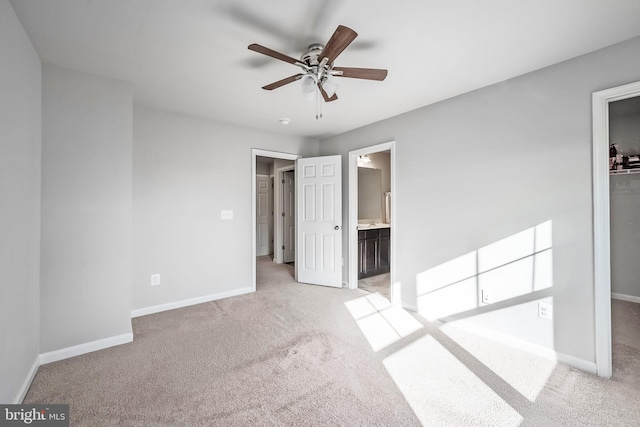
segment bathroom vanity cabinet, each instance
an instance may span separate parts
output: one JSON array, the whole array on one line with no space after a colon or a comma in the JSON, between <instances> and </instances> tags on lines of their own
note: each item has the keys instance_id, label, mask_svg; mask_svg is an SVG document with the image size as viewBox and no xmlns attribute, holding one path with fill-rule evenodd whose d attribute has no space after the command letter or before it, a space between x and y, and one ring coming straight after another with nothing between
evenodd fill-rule
<instances>
[{"instance_id":1,"label":"bathroom vanity cabinet","mask_svg":"<svg viewBox=\"0 0 640 427\"><path fill-rule=\"evenodd\" d=\"M358 279L385 273L390 272L390 228L378 228L376 229L367 229L358 231L358 246L359 260Z\"/></svg>"}]
</instances>

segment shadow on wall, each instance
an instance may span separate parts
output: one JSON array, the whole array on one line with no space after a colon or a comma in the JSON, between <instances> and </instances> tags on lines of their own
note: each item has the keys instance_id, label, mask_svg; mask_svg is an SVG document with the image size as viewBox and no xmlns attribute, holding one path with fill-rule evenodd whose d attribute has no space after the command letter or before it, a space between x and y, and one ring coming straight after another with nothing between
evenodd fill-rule
<instances>
[{"instance_id":1,"label":"shadow on wall","mask_svg":"<svg viewBox=\"0 0 640 427\"><path fill-rule=\"evenodd\" d=\"M538 292L553 287L552 248L552 222L548 221L469 253L420 273L416 276L417 302L419 313L429 320L441 319L450 317L459 318L486 312L493 309L491 305L533 293L542 298L544 293ZM548 310L551 317L551 306L541 305L540 310ZM518 298L518 303L532 300L527 298L523 301ZM496 307L504 308L506 304L500 304ZM542 318L546 313L539 313Z\"/></svg>"}]
</instances>

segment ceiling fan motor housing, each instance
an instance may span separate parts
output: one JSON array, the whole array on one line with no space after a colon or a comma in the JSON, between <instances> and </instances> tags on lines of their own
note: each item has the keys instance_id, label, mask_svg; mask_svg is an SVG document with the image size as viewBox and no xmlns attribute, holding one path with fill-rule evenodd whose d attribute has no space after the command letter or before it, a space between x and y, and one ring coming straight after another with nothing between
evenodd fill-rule
<instances>
[{"instance_id":1,"label":"ceiling fan motor housing","mask_svg":"<svg viewBox=\"0 0 640 427\"><path fill-rule=\"evenodd\" d=\"M309 66L318 65L318 57L324 48L324 45L319 43L316 43L309 45L308 50L301 55L301 61L309 65Z\"/></svg>"},{"instance_id":2,"label":"ceiling fan motor housing","mask_svg":"<svg viewBox=\"0 0 640 427\"><path fill-rule=\"evenodd\" d=\"M301 55L301 59L302 63L307 64L307 67L301 67L306 74L310 74L314 76L316 81L322 83L326 80L330 73L332 64L326 64L318 62L318 58L325 46L320 43L314 43L309 46L307 51Z\"/></svg>"}]
</instances>

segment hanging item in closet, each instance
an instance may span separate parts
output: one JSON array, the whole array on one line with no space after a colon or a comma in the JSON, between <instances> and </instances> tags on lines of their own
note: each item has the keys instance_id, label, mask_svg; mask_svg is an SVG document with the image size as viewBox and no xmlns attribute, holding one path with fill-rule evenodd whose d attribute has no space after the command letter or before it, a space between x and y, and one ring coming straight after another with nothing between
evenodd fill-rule
<instances>
[{"instance_id":1,"label":"hanging item in closet","mask_svg":"<svg viewBox=\"0 0 640 427\"><path fill-rule=\"evenodd\" d=\"M610 144L609 151L609 164L610 170L616 170L616 166L617 150L614 144Z\"/></svg>"}]
</instances>

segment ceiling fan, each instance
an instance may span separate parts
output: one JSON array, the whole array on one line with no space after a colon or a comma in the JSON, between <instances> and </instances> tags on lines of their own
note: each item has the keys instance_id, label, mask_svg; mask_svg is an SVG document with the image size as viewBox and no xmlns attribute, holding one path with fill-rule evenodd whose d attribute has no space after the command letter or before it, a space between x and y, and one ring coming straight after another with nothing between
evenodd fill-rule
<instances>
[{"instance_id":1,"label":"ceiling fan","mask_svg":"<svg viewBox=\"0 0 640 427\"><path fill-rule=\"evenodd\" d=\"M311 44L306 52L302 54L299 60L291 57L258 44L249 44L248 49L297 66L301 68L302 72L262 87L266 90L272 90L298 80L302 80L303 92L307 95L314 95L317 89L327 103L339 99L335 93L338 87L333 77L343 77L383 81L387 75L387 70L379 69L340 67L333 66L335 59L351 44L358 34L353 30L345 26L339 25L325 46L318 43Z\"/></svg>"}]
</instances>

